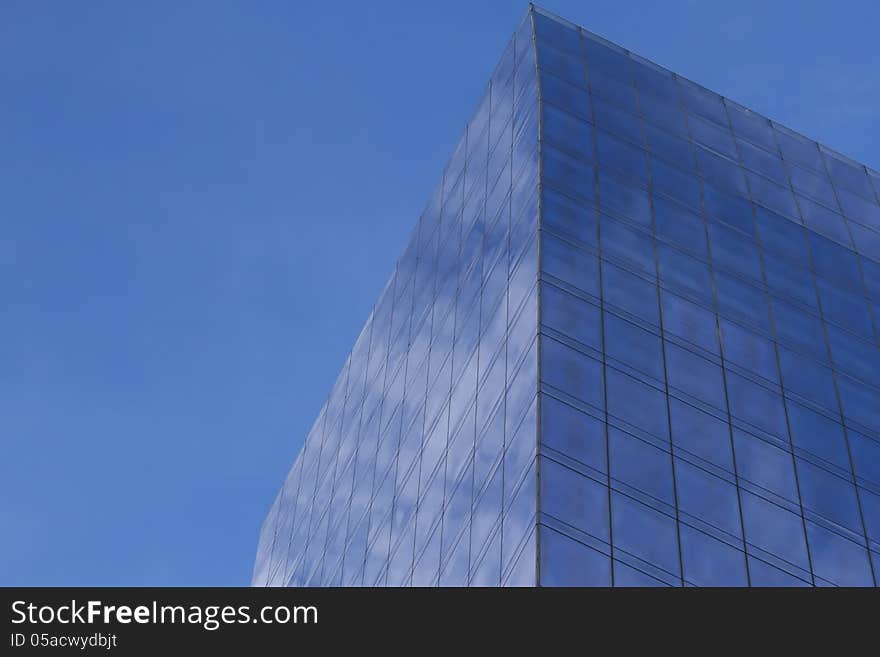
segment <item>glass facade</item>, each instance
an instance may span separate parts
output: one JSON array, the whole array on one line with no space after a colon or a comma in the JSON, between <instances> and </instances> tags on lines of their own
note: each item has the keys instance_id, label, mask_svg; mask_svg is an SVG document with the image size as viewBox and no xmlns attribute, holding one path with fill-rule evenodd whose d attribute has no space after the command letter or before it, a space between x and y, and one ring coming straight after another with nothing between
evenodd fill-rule
<instances>
[{"instance_id":1,"label":"glass facade","mask_svg":"<svg viewBox=\"0 0 880 657\"><path fill-rule=\"evenodd\" d=\"M514 35L401 258L263 525L254 574L255 585L876 586L880 567L880 174L535 7Z\"/></svg>"},{"instance_id":2,"label":"glass facade","mask_svg":"<svg viewBox=\"0 0 880 657\"><path fill-rule=\"evenodd\" d=\"M254 574L256 585L534 585L536 554L536 441L538 297L538 96L531 20L528 16L509 42L406 247L358 339L263 526Z\"/></svg>"}]
</instances>

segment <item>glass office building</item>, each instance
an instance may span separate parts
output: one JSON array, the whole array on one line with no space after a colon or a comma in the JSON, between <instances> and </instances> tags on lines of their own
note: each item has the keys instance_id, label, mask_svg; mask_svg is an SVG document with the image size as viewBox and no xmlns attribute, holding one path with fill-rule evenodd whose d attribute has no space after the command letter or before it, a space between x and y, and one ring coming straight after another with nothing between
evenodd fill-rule
<instances>
[{"instance_id":1,"label":"glass office building","mask_svg":"<svg viewBox=\"0 0 880 657\"><path fill-rule=\"evenodd\" d=\"M254 585L285 586L560 586L876 586L880 570L880 174L555 16L533 7L511 38L409 241L263 524L254 572Z\"/></svg>"}]
</instances>

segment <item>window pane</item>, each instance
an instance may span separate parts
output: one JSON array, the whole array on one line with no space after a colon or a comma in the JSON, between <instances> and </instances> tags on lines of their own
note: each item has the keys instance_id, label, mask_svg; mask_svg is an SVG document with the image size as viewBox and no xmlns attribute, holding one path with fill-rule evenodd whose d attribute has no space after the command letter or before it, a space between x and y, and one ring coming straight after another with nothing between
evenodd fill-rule
<instances>
[{"instance_id":1,"label":"window pane","mask_svg":"<svg viewBox=\"0 0 880 657\"><path fill-rule=\"evenodd\" d=\"M724 384L721 368L717 365L687 350L667 342L666 347L666 359L669 381L670 385L692 396L721 410L726 410Z\"/></svg>"},{"instance_id":2,"label":"window pane","mask_svg":"<svg viewBox=\"0 0 880 657\"><path fill-rule=\"evenodd\" d=\"M647 181L646 156L644 150L630 143L617 138L600 129L597 135L598 157L599 165L604 168L609 168L642 182ZM603 196L602 201L606 202Z\"/></svg>"},{"instance_id":3,"label":"window pane","mask_svg":"<svg viewBox=\"0 0 880 657\"><path fill-rule=\"evenodd\" d=\"M780 148L785 159L817 171L822 171L824 167L820 155L817 144L778 125L774 124L777 138Z\"/></svg>"},{"instance_id":4,"label":"window pane","mask_svg":"<svg viewBox=\"0 0 880 657\"><path fill-rule=\"evenodd\" d=\"M682 524L681 529L682 555L685 580L698 586L746 586L748 581L746 574L746 559L744 553L701 532Z\"/></svg>"},{"instance_id":5,"label":"window pane","mask_svg":"<svg viewBox=\"0 0 880 657\"><path fill-rule=\"evenodd\" d=\"M695 140L708 146L718 152L732 158L736 158L737 154L731 133L726 129L710 121L707 121L697 117L693 117L689 122L692 134Z\"/></svg>"},{"instance_id":6,"label":"window pane","mask_svg":"<svg viewBox=\"0 0 880 657\"><path fill-rule=\"evenodd\" d=\"M703 187L705 208L710 217L717 218L734 227L751 237L755 236L755 222L753 214L753 207L749 200L738 195L724 192L704 182Z\"/></svg>"},{"instance_id":7,"label":"window pane","mask_svg":"<svg viewBox=\"0 0 880 657\"><path fill-rule=\"evenodd\" d=\"M757 208L756 213L759 234L764 250L779 254L792 261L806 266L808 262L806 238L803 227L789 219L763 208Z\"/></svg>"},{"instance_id":8,"label":"window pane","mask_svg":"<svg viewBox=\"0 0 880 657\"><path fill-rule=\"evenodd\" d=\"M846 292L817 277L816 282L819 289L819 298L822 302L822 312L826 321L833 322L848 329L865 340L874 340L874 327L871 321L871 316L867 301L862 290ZM836 334L840 335L839 331L833 327L828 327L834 330ZM871 348L871 353L876 353L876 349Z\"/></svg>"},{"instance_id":9,"label":"window pane","mask_svg":"<svg viewBox=\"0 0 880 657\"><path fill-rule=\"evenodd\" d=\"M757 281L761 281L762 277L761 263L756 244L736 231L730 230L715 222L709 222L709 228L711 243L713 264L726 268L734 272Z\"/></svg>"},{"instance_id":10,"label":"window pane","mask_svg":"<svg viewBox=\"0 0 880 657\"><path fill-rule=\"evenodd\" d=\"M778 381L778 377L775 350L772 341L723 318L720 323L723 343L725 360L734 363L752 371L772 381Z\"/></svg>"},{"instance_id":11,"label":"window pane","mask_svg":"<svg viewBox=\"0 0 880 657\"><path fill-rule=\"evenodd\" d=\"M621 372L609 367L607 371L607 384L608 412L634 426L649 432L658 437L668 439L666 397L663 392Z\"/></svg>"},{"instance_id":12,"label":"window pane","mask_svg":"<svg viewBox=\"0 0 880 657\"><path fill-rule=\"evenodd\" d=\"M689 111L702 117L710 119L719 125L727 125L726 113L720 96L694 83L682 78L677 78L682 100L685 106Z\"/></svg>"},{"instance_id":13,"label":"window pane","mask_svg":"<svg viewBox=\"0 0 880 657\"><path fill-rule=\"evenodd\" d=\"M880 230L880 208L877 204L844 189L838 188L837 192L839 200L845 215L852 220L876 230Z\"/></svg>"},{"instance_id":14,"label":"window pane","mask_svg":"<svg viewBox=\"0 0 880 657\"><path fill-rule=\"evenodd\" d=\"M541 84L542 100L562 107L590 121L591 113L588 93L582 88L546 71L542 71L541 78Z\"/></svg>"},{"instance_id":15,"label":"window pane","mask_svg":"<svg viewBox=\"0 0 880 657\"><path fill-rule=\"evenodd\" d=\"M861 519L854 486L847 481L829 473L825 470L814 465L803 459L797 458L797 466L803 503L805 508L815 512L832 521L855 532L862 533Z\"/></svg>"},{"instance_id":16,"label":"window pane","mask_svg":"<svg viewBox=\"0 0 880 657\"><path fill-rule=\"evenodd\" d=\"M729 533L735 536L741 536L739 505L735 486L715 476L680 459L676 459L675 471L679 506L682 511Z\"/></svg>"},{"instance_id":17,"label":"window pane","mask_svg":"<svg viewBox=\"0 0 880 657\"><path fill-rule=\"evenodd\" d=\"M766 332L770 331L766 296L762 290L739 279L724 273L716 271L714 278L717 295L719 313L739 320L762 329Z\"/></svg>"},{"instance_id":18,"label":"window pane","mask_svg":"<svg viewBox=\"0 0 880 657\"><path fill-rule=\"evenodd\" d=\"M703 175L709 182L731 193L746 196L748 192L745 178L737 163L720 156L705 148L696 147L698 164Z\"/></svg>"},{"instance_id":19,"label":"window pane","mask_svg":"<svg viewBox=\"0 0 880 657\"><path fill-rule=\"evenodd\" d=\"M600 172L599 181L599 194L600 204L603 209L615 214L621 215L632 221L645 226L650 226L650 205L647 191L638 187L632 182L623 180Z\"/></svg>"},{"instance_id":20,"label":"window pane","mask_svg":"<svg viewBox=\"0 0 880 657\"><path fill-rule=\"evenodd\" d=\"M602 472L606 472L605 426L603 422L547 395L542 395L541 418L541 439L543 444Z\"/></svg>"},{"instance_id":21,"label":"window pane","mask_svg":"<svg viewBox=\"0 0 880 657\"><path fill-rule=\"evenodd\" d=\"M844 414L849 418L871 429L880 434L880 392L860 384L845 376L838 376L838 383Z\"/></svg>"},{"instance_id":22,"label":"window pane","mask_svg":"<svg viewBox=\"0 0 880 657\"><path fill-rule=\"evenodd\" d=\"M612 515L614 542L615 546L676 576L680 576L677 533L674 519L617 492L612 492Z\"/></svg>"},{"instance_id":23,"label":"window pane","mask_svg":"<svg viewBox=\"0 0 880 657\"><path fill-rule=\"evenodd\" d=\"M579 249L570 243L559 239L545 233L542 238L543 256L542 267L545 272L585 292L598 296L598 263L595 257Z\"/></svg>"},{"instance_id":24,"label":"window pane","mask_svg":"<svg viewBox=\"0 0 880 657\"><path fill-rule=\"evenodd\" d=\"M830 369L822 366L811 359L780 346L779 355L783 381L788 392L793 392L818 403L829 409L836 410L837 404L832 373Z\"/></svg>"},{"instance_id":25,"label":"window pane","mask_svg":"<svg viewBox=\"0 0 880 657\"><path fill-rule=\"evenodd\" d=\"M785 439L787 435L784 407L781 398L762 387L730 371L727 376L727 385L731 414L781 439Z\"/></svg>"},{"instance_id":26,"label":"window pane","mask_svg":"<svg viewBox=\"0 0 880 657\"><path fill-rule=\"evenodd\" d=\"M645 130L650 151L658 155L663 159L685 170L693 170L695 165L694 158L690 144L685 140L675 136L666 131L647 124ZM676 116L681 117L680 113L676 112Z\"/></svg>"},{"instance_id":27,"label":"window pane","mask_svg":"<svg viewBox=\"0 0 880 657\"><path fill-rule=\"evenodd\" d=\"M755 484L792 502L798 502L796 481L793 462L791 454L763 440L737 429L734 434L736 461L740 477Z\"/></svg>"},{"instance_id":28,"label":"window pane","mask_svg":"<svg viewBox=\"0 0 880 657\"><path fill-rule=\"evenodd\" d=\"M786 184L786 173L781 159L776 155L765 150L752 145L748 141L740 140L739 143L740 152L745 166L753 170L763 174L782 184Z\"/></svg>"},{"instance_id":29,"label":"window pane","mask_svg":"<svg viewBox=\"0 0 880 657\"><path fill-rule=\"evenodd\" d=\"M798 196L797 201L806 226L846 246L850 246L850 238L842 216L802 196Z\"/></svg>"},{"instance_id":30,"label":"window pane","mask_svg":"<svg viewBox=\"0 0 880 657\"><path fill-rule=\"evenodd\" d=\"M618 106L608 102L595 94L592 99L597 125L627 139L631 142L637 144L643 143L642 122L634 114L623 111Z\"/></svg>"},{"instance_id":31,"label":"window pane","mask_svg":"<svg viewBox=\"0 0 880 657\"><path fill-rule=\"evenodd\" d=\"M776 144L770 124L767 119L748 109L739 107L727 101L728 115L736 133L744 137L752 142L772 151L776 151Z\"/></svg>"},{"instance_id":32,"label":"window pane","mask_svg":"<svg viewBox=\"0 0 880 657\"><path fill-rule=\"evenodd\" d=\"M597 242L597 228L598 224L595 212L591 207L578 203L572 199L545 187L542 191L542 219L544 226L560 231L588 244L596 246Z\"/></svg>"},{"instance_id":33,"label":"window pane","mask_svg":"<svg viewBox=\"0 0 880 657\"><path fill-rule=\"evenodd\" d=\"M849 462L843 430L839 422L799 404L788 402L788 413L792 440L795 446L812 453L844 469L849 469Z\"/></svg>"},{"instance_id":34,"label":"window pane","mask_svg":"<svg viewBox=\"0 0 880 657\"><path fill-rule=\"evenodd\" d=\"M679 251L663 244L658 244L657 251L660 277L663 282L671 287L679 289L692 295L704 298L708 301L711 297L711 282L708 268L706 264Z\"/></svg>"},{"instance_id":35,"label":"window pane","mask_svg":"<svg viewBox=\"0 0 880 657\"><path fill-rule=\"evenodd\" d=\"M579 118L550 104L544 104L542 108L543 137L560 149L565 151L571 155L588 162L593 160L593 149L592 126Z\"/></svg>"},{"instance_id":36,"label":"window pane","mask_svg":"<svg viewBox=\"0 0 880 657\"><path fill-rule=\"evenodd\" d=\"M816 173L794 165L789 165L788 169L790 174L793 187L798 191L832 209L837 209L837 203L835 195L830 183L824 173Z\"/></svg>"},{"instance_id":37,"label":"window pane","mask_svg":"<svg viewBox=\"0 0 880 657\"><path fill-rule=\"evenodd\" d=\"M750 556L748 559L750 579L752 587L803 587L810 586L810 583L772 566L763 561Z\"/></svg>"},{"instance_id":38,"label":"window pane","mask_svg":"<svg viewBox=\"0 0 880 657\"><path fill-rule=\"evenodd\" d=\"M662 303L664 330L685 339L704 349L713 353L718 353L717 334L715 326L715 317L712 312L685 299L669 292L664 289L662 293Z\"/></svg>"},{"instance_id":39,"label":"window pane","mask_svg":"<svg viewBox=\"0 0 880 657\"><path fill-rule=\"evenodd\" d=\"M855 472L857 476L873 483L880 485L880 441L868 437L851 430L848 433L852 450Z\"/></svg>"},{"instance_id":40,"label":"window pane","mask_svg":"<svg viewBox=\"0 0 880 657\"><path fill-rule=\"evenodd\" d=\"M602 282L604 302L609 305L614 306L650 323L655 325L659 324L658 313L658 292L656 284L651 281L647 281L633 273L607 262L602 262Z\"/></svg>"},{"instance_id":41,"label":"window pane","mask_svg":"<svg viewBox=\"0 0 880 657\"><path fill-rule=\"evenodd\" d=\"M668 164L661 159L652 155L650 159L651 176L654 188L691 207L696 209L700 207L700 191L697 177L691 173L687 173Z\"/></svg>"},{"instance_id":42,"label":"window pane","mask_svg":"<svg viewBox=\"0 0 880 657\"><path fill-rule=\"evenodd\" d=\"M682 448L711 463L729 471L733 471L730 441L730 426L724 421L676 399L670 398L670 405L672 424L673 441L677 449Z\"/></svg>"},{"instance_id":43,"label":"window pane","mask_svg":"<svg viewBox=\"0 0 880 657\"><path fill-rule=\"evenodd\" d=\"M611 428L609 432L609 443L611 474L614 479L618 480L670 505L674 505L672 462L670 454L622 431Z\"/></svg>"},{"instance_id":44,"label":"window pane","mask_svg":"<svg viewBox=\"0 0 880 657\"><path fill-rule=\"evenodd\" d=\"M549 284L542 284L542 320L545 325L583 344L601 350L601 316L599 308L584 300L567 293Z\"/></svg>"},{"instance_id":45,"label":"window pane","mask_svg":"<svg viewBox=\"0 0 880 657\"><path fill-rule=\"evenodd\" d=\"M606 353L610 357L621 361L651 376L660 381L664 379L661 341L659 336L606 312L605 319Z\"/></svg>"},{"instance_id":46,"label":"window pane","mask_svg":"<svg viewBox=\"0 0 880 657\"><path fill-rule=\"evenodd\" d=\"M601 246L604 253L623 260L627 261L628 265L653 275L655 269L652 239L644 233L629 227L603 214L600 218Z\"/></svg>"},{"instance_id":47,"label":"window pane","mask_svg":"<svg viewBox=\"0 0 880 657\"><path fill-rule=\"evenodd\" d=\"M777 335L781 342L797 347L813 356L822 360L827 359L827 350L824 334L820 320L815 316L805 312L783 301L774 298L772 301L773 313Z\"/></svg>"},{"instance_id":48,"label":"window pane","mask_svg":"<svg viewBox=\"0 0 880 657\"><path fill-rule=\"evenodd\" d=\"M817 299L812 275L808 270L784 261L773 254L763 260L768 287L773 295L796 301L811 308L814 312L818 313Z\"/></svg>"},{"instance_id":49,"label":"window pane","mask_svg":"<svg viewBox=\"0 0 880 657\"><path fill-rule=\"evenodd\" d=\"M818 274L828 280L838 282L843 286L850 289L861 289L861 280L859 269L858 258L855 253L841 245L814 233L810 232L808 235L813 267Z\"/></svg>"},{"instance_id":50,"label":"window pane","mask_svg":"<svg viewBox=\"0 0 880 657\"><path fill-rule=\"evenodd\" d=\"M665 587L670 585L649 575L642 571L632 567L619 561L615 560L613 563L614 575L614 583L615 587Z\"/></svg>"},{"instance_id":51,"label":"window pane","mask_svg":"<svg viewBox=\"0 0 880 657\"><path fill-rule=\"evenodd\" d=\"M702 257L706 257L706 238L705 225L701 217L680 205L661 197L654 197L654 208L655 224L658 237L666 239Z\"/></svg>"},{"instance_id":52,"label":"window pane","mask_svg":"<svg viewBox=\"0 0 880 657\"><path fill-rule=\"evenodd\" d=\"M595 197L592 165L567 153L561 151L548 144L542 148L543 179L546 184L574 198L591 204Z\"/></svg>"},{"instance_id":53,"label":"window pane","mask_svg":"<svg viewBox=\"0 0 880 657\"><path fill-rule=\"evenodd\" d=\"M577 541L547 527L541 525L541 585L553 587L570 586L610 586L610 558L603 554Z\"/></svg>"},{"instance_id":54,"label":"window pane","mask_svg":"<svg viewBox=\"0 0 880 657\"><path fill-rule=\"evenodd\" d=\"M838 188L854 191L866 198L872 198L871 187L867 177L865 167L853 164L832 155L825 151L827 167L833 181Z\"/></svg>"},{"instance_id":55,"label":"window pane","mask_svg":"<svg viewBox=\"0 0 880 657\"><path fill-rule=\"evenodd\" d=\"M556 75L574 84L585 86L585 71L581 59L568 53L561 52L552 47L542 44L541 49L541 54L539 58L539 64L541 68L550 71Z\"/></svg>"},{"instance_id":56,"label":"window pane","mask_svg":"<svg viewBox=\"0 0 880 657\"><path fill-rule=\"evenodd\" d=\"M542 361L541 375L543 381L576 398L601 408L603 403L602 370L601 363L553 339L545 338L541 341L542 351Z\"/></svg>"},{"instance_id":57,"label":"window pane","mask_svg":"<svg viewBox=\"0 0 880 657\"><path fill-rule=\"evenodd\" d=\"M607 487L547 458L541 458L541 473L540 477L541 493L541 512L548 514L578 530L605 541L609 541L608 516L608 491Z\"/></svg>"},{"instance_id":58,"label":"window pane","mask_svg":"<svg viewBox=\"0 0 880 657\"><path fill-rule=\"evenodd\" d=\"M859 491L859 497L864 518L866 533L869 539L876 544L880 543L880 495L870 492L860 486Z\"/></svg>"},{"instance_id":59,"label":"window pane","mask_svg":"<svg viewBox=\"0 0 880 657\"><path fill-rule=\"evenodd\" d=\"M807 522L807 531L815 574L839 586L874 586L867 551L861 546L811 522Z\"/></svg>"},{"instance_id":60,"label":"window pane","mask_svg":"<svg viewBox=\"0 0 880 657\"><path fill-rule=\"evenodd\" d=\"M748 492L742 491L742 502L745 533L748 542L805 570L809 570L803 527L800 517Z\"/></svg>"}]
</instances>

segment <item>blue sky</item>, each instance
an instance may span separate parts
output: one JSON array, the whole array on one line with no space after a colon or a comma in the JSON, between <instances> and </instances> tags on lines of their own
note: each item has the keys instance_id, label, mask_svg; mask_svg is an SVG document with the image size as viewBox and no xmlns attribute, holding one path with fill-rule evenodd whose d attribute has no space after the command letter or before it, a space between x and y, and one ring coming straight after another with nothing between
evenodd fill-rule
<instances>
[{"instance_id":1,"label":"blue sky","mask_svg":"<svg viewBox=\"0 0 880 657\"><path fill-rule=\"evenodd\" d=\"M240 585L249 583L259 525L397 256L506 41L526 9L525 2L224 2L76 3L7 1L0 5L0 531L0 585ZM880 166L880 58L875 42L880 6L873 2L559 1L547 8L876 168Z\"/></svg>"}]
</instances>

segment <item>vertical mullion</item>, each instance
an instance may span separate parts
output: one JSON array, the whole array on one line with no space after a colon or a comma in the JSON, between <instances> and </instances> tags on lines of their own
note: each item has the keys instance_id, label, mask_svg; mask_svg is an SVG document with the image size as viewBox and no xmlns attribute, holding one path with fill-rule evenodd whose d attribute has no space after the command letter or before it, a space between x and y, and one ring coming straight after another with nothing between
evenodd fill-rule
<instances>
[{"instance_id":1,"label":"vertical mullion","mask_svg":"<svg viewBox=\"0 0 880 657\"><path fill-rule=\"evenodd\" d=\"M543 289L542 272L543 260L543 92L541 80L539 54L535 24L534 6L529 4L529 18L531 26L531 41L534 52L536 84L538 161L537 198L538 213L536 230L537 250L537 287L536 291L537 301L536 333L535 342L537 366L537 375L535 457L536 501L535 510L535 586L541 586L541 544L540 515L542 507L541 465L542 423L542 380L543 368L542 345Z\"/></svg>"},{"instance_id":2,"label":"vertical mullion","mask_svg":"<svg viewBox=\"0 0 880 657\"><path fill-rule=\"evenodd\" d=\"M597 243L596 251L598 274L599 313L602 372L603 428L603 437L605 449L605 459L608 523L610 576L611 587L615 586L616 579L615 574L614 544L610 452L610 441L608 415L607 366L605 320L603 248L601 239L602 217L600 210L599 158L598 153L598 133L593 92L589 74L589 63L586 56L585 36L579 29L579 40L581 47L581 56L584 66L584 73L590 107L593 148L593 184L594 202L592 210L595 214L597 229L596 239Z\"/></svg>"},{"instance_id":3,"label":"vertical mullion","mask_svg":"<svg viewBox=\"0 0 880 657\"><path fill-rule=\"evenodd\" d=\"M868 533L861 498L860 489L856 481L854 460L852 454L846 417L843 411L843 406L838 384L836 368L830 341L824 319L822 315L823 331L825 335L835 392L839 408L839 415L844 436L850 470L850 483L854 486L856 499L865 547L868 552L867 559L875 587L878 583L877 574L870 553L870 545L868 539ZM846 218L841 213L841 218L845 226L855 253L862 285L863 304L868 304L867 297L867 288L861 261L861 255L858 251ZM843 210L834 180L831 176L824 152L817 146L826 176L830 184L839 208ZM870 306L866 305L876 339L878 335L877 327L870 311ZM822 309L822 301L820 296L818 301L821 317Z\"/></svg>"},{"instance_id":4,"label":"vertical mullion","mask_svg":"<svg viewBox=\"0 0 880 657\"><path fill-rule=\"evenodd\" d=\"M672 478L674 510L679 568L679 582L684 587L684 568L681 535L681 527L676 470L676 463L673 433L666 349L666 343L660 287L660 271L655 212L653 180L646 132L644 128L644 119L641 108L641 100L632 67L631 60L627 52L627 61L630 62L631 79L630 83L635 91L638 110L638 120L640 124L647 175L652 249L655 272L655 281L660 339L664 381L663 380L667 417L667 428L669 439L668 443Z\"/></svg>"},{"instance_id":5,"label":"vertical mullion","mask_svg":"<svg viewBox=\"0 0 880 657\"><path fill-rule=\"evenodd\" d=\"M804 235L805 246L808 257L808 261L810 276L816 298L816 305L822 329L826 350L826 356L831 373L838 407L839 420L844 433L845 442L849 456L849 443L844 421L843 411L835 367L833 361L830 343L822 307L822 300L818 285L817 274L813 261L812 252L809 237L811 230L805 223L793 182L790 173L790 165L786 159L777 137L775 124L769 122L771 131L779 156L783 163L789 190L792 195ZM804 520L804 530L807 553L813 585L816 586L816 576L812 558L812 550L806 524L806 508L803 502L800 485L800 476L795 455L793 442L790 438L795 479L797 486L801 515ZM783 374L780 367L780 381Z\"/></svg>"}]
</instances>

